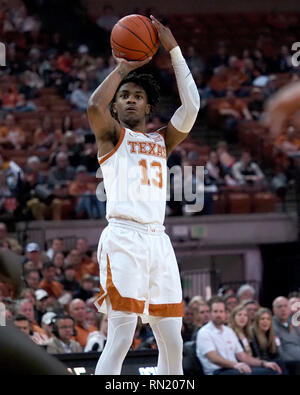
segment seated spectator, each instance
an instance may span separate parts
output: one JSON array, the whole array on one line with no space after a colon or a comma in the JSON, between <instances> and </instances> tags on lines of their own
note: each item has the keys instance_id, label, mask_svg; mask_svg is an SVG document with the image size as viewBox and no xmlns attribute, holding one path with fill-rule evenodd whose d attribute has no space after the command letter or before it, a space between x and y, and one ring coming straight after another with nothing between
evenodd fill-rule
<instances>
[{"instance_id":1,"label":"seated spectator","mask_svg":"<svg viewBox=\"0 0 300 395\"><path fill-rule=\"evenodd\" d=\"M285 362L290 374L295 375L300 375L300 328L293 325L292 322L292 318L291 309L287 298L281 296L276 298L273 302L273 314L274 312L273 322L275 334L279 337L281 345L279 352L280 358Z\"/></svg>"},{"instance_id":2,"label":"seated spectator","mask_svg":"<svg viewBox=\"0 0 300 395\"><path fill-rule=\"evenodd\" d=\"M236 128L239 121L244 120L251 120L252 118L246 103L242 99L236 98L234 91L230 87L227 91L224 99L221 100L218 106L218 111L219 115L223 118L223 129L225 133L225 139L229 142L237 142Z\"/></svg>"},{"instance_id":3,"label":"seated spectator","mask_svg":"<svg viewBox=\"0 0 300 395\"><path fill-rule=\"evenodd\" d=\"M81 84L79 88L75 89L72 93L70 99L71 102L75 108L76 109L80 111L86 111L89 98L90 98L92 92L91 91L88 82L84 80Z\"/></svg>"},{"instance_id":4,"label":"seated spectator","mask_svg":"<svg viewBox=\"0 0 300 395\"><path fill-rule=\"evenodd\" d=\"M37 109L36 105L32 102L27 100L25 94L20 93L19 96L15 106L15 111L18 112L24 112L37 111Z\"/></svg>"},{"instance_id":5,"label":"seated spectator","mask_svg":"<svg viewBox=\"0 0 300 395\"><path fill-rule=\"evenodd\" d=\"M52 240L51 245L47 251L46 253L50 260L53 260L56 253L60 252L61 253L62 253L64 249L63 240L62 238L57 237Z\"/></svg>"},{"instance_id":6,"label":"seated spectator","mask_svg":"<svg viewBox=\"0 0 300 395\"><path fill-rule=\"evenodd\" d=\"M200 328L201 328L209 322L210 318L210 310L208 304L204 302L203 302L199 304L197 309L194 313L193 323L195 328L193 333L192 336L192 340L196 340L197 334Z\"/></svg>"},{"instance_id":7,"label":"seated spectator","mask_svg":"<svg viewBox=\"0 0 300 395\"><path fill-rule=\"evenodd\" d=\"M229 319L228 325L235 333L244 352L249 355L253 357L252 351L250 346L251 336L251 329L249 317L246 308L240 305L234 308L231 312Z\"/></svg>"},{"instance_id":8,"label":"seated spectator","mask_svg":"<svg viewBox=\"0 0 300 395\"><path fill-rule=\"evenodd\" d=\"M255 290L251 285L247 284L242 284L244 285L240 286L237 292L237 295L239 303L243 303L243 301L254 299L256 294Z\"/></svg>"},{"instance_id":9,"label":"seated spectator","mask_svg":"<svg viewBox=\"0 0 300 395\"><path fill-rule=\"evenodd\" d=\"M261 120L264 109L264 101L263 94L261 88L257 87L253 87L255 88L252 88L252 98L248 103L248 108L253 120Z\"/></svg>"},{"instance_id":10,"label":"seated spectator","mask_svg":"<svg viewBox=\"0 0 300 395\"><path fill-rule=\"evenodd\" d=\"M274 144L288 155L291 155L300 151L300 139L296 131L294 126L289 126L286 131L286 132L279 135L275 141Z\"/></svg>"},{"instance_id":11,"label":"seated spectator","mask_svg":"<svg viewBox=\"0 0 300 395\"><path fill-rule=\"evenodd\" d=\"M269 309L265 308L261 308L257 313L253 324L252 331L251 348L254 356L266 361L270 361L276 363L277 367L277 371L280 373L282 371L286 373L286 369L284 363L279 357L280 341L275 335L273 327L272 318L272 313Z\"/></svg>"},{"instance_id":12,"label":"seated spectator","mask_svg":"<svg viewBox=\"0 0 300 395\"><path fill-rule=\"evenodd\" d=\"M59 282L60 279L62 279L63 273L64 259L64 255L63 253L58 251L58 252L55 253L53 259L53 263L55 267L55 274L56 278Z\"/></svg>"},{"instance_id":13,"label":"seated spectator","mask_svg":"<svg viewBox=\"0 0 300 395\"><path fill-rule=\"evenodd\" d=\"M87 171L89 175L94 177L98 170L100 169L99 164L97 159L97 155L98 149L96 144L94 143L86 143L85 146L84 150L81 154L81 158L80 161L81 165L85 166ZM97 175L96 176L98 179Z\"/></svg>"},{"instance_id":14,"label":"seated spectator","mask_svg":"<svg viewBox=\"0 0 300 395\"><path fill-rule=\"evenodd\" d=\"M56 315L52 320L52 329L53 337L51 338L47 347L47 352L53 354L58 354L73 353L82 352L82 348L78 342L72 339L74 332L74 324L75 324L74 320L71 316L67 315Z\"/></svg>"},{"instance_id":15,"label":"seated spectator","mask_svg":"<svg viewBox=\"0 0 300 395\"><path fill-rule=\"evenodd\" d=\"M84 146L83 144L76 141L76 137L75 132L71 131L67 131L64 135L63 140L63 144L65 147L65 151L68 156L68 158L70 165L76 168L80 164L81 160L82 151L84 150Z\"/></svg>"},{"instance_id":16,"label":"seated spectator","mask_svg":"<svg viewBox=\"0 0 300 395\"><path fill-rule=\"evenodd\" d=\"M291 71L293 67L292 60L292 56L290 52L289 47L286 45L282 45L280 49L280 53L277 58L278 66L279 71L284 73L287 72Z\"/></svg>"},{"instance_id":17,"label":"seated spectator","mask_svg":"<svg viewBox=\"0 0 300 395\"><path fill-rule=\"evenodd\" d=\"M227 71L228 79L228 86L230 86L235 93L239 94L239 96L246 96L248 91L247 90L244 92L242 87L247 81L247 77L245 73L241 70L239 60L236 56L233 55L229 57L228 62L228 67Z\"/></svg>"},{"instance_id":18,"label":"seated spectator","mask_svg":"<svg viewBox=\"0 0 300 395\"><path fill-rule=\"evenodd\" d=\"M273 363L262 361L247 354L243 350L236 335L232 329L224 325L226 315L224 302L215 298L211 304L211 321L198 331L196 343L196 353L203 367L205 374L213 375L242 375L246 374L250 375L271 375L278 374Z\"/></svg>"},{"instance_id":19,"label":"seated spectator","mask_svg":"<svg viewBox=\"0 0 300 395\"><path fill-rule=\"evenodd\" d=\"M69 50L65 50L63 54L58 57L57 62L57 69L65 73L69 73L73 63L73 58Z\"/></svg>"},{"instance_id":20,"label":"seated spectator","mask_svg":"<svg viewBox=\"0 0 300 395\"><path fill-rule=\"evenodd\" d=\"M35 291L38 289L39 289L40 277L39 271L35 269L33 269L28 271L27 271L24 276L24 278L26 286Z\"/></svg>"},{"instance_id":21,"label":"seated spectator","mask_svg":"<svg viewBox=\"0 0 300 395\"><path fill-rule=\"evenodd\" d=\"M205 66L203 58L198 54L194 46L192 45L190 45L187 49L186 56L185 58L188 65L193 74L194 74L195 70L202 72L205 70Z\"/></svg>"},{"instance_id":22,"label":"seated spectator","mask_svg":"<svg viewBox=\"0 0 300 395\"><path fill-rule=\"evenodd\" d=\"M13 149L20 149L24 146L25 142L25 134L23 130L18 126L16 121L14 115L7 113L4 120L4 125L0 127L0 143L4 148Z\"/></svg>"},{"instance_id":23,"label":"seated spectator","mask_svg":"<svg viewBox=\"0 0 300 395\"><path fill-rule=\"evenodd\" d=\"M206 164L206 168L208 173L208 176L212 183L218 186L223 185L225 185L225 178L226 174L224 173L217 154L214 150L209 153L209 158Z\"/></svg>"},{"instance_id":24,"label":"seated spectator","mask_svg":"<svg viewBox=\"0 0 300 395\"><path fill-rule=\"evenodd\" d=\"M238 306L239 302L237 297L233 294L234 295L229 295L224 298L225 305L226 309L226 311L230 314L234 308Z\"/></svg>"},{"instance_id":25,"label":"seated spectator","mask_svg":"<svg viewBox=\"0 0 300 395\"><path fill-rule=\"evenodd\" d=\"M79 342L82 347L85 347L87 342L87 338L89 334L90 333L97 330L97 328L93 326L88 324L86 321L86 306L84 302L80 299L73 299L70 304L69 307L69 312L72 318L74 319L75 323L75 328L77 333L75 336L75 340Z\"/></svg>"},{"instance_id":26,"label":"seated spectator","mask_svg":"<svg viewBox=\"0 0 300 395\"><path fill-rule=\"evenodd\" d=\"M228 51L224 42L219 42L217 50L217 53L212 56L209 62L211 71L217 67L222 66L227 66L229 57L228 55Z\"/></svg>"},{"instance_id":27,"label":"seated spectator","mask_svg":"<svg viewBox=\"0 0 300 395\"><path fill-rule=\"evenodd\" d=\"M30 329L32 330L32 334L33 334L37 333L36 338L37 341L38 339L38 335L41 335L40 339L39 339L42 343L44 339L45 340L44 336L45 334L44 330L39 326L35 319L34 306L33 302L26 299L22 299L17 301L16 308L16 312L17 314L21 314L25 316L29 319L30 325Z\"/></svg>"},{"instance_id":28,"label":"seated spectator","mask_svg":"<svg viewBox=\"0 0 300 395\"><path fill-rule=\"evenodd\" d=\"M40 151L51 150L51 151L56 147L57 143L56 139L59 132L59 131L55 130L53 123L53 121L51 117L46 115L43 119L41 123L41 126L38 127L35 132L33 138L33 149L36 149Z\"/></svg>"},{"instance_id":29,"label":"seated spectator","mask_svg":"<svg viewBox=\"0 0 300 395\"><path fill-rule=\"evenodd\" d=\"M48 179L48 184L56 189L58 189L62 186L69 185L73 180L75 176L75 169L71 166L69 166L68 158L65 152L59 152L56 158L57 165L50 169Z\"/></svg>"},{"instance_id":30,"label":"seated spectator","mask_svg":"<svg viewBox=\"0 0 300 395\"><path fill-rule=\"evenodd\" d=\"M91 298L87 301L86 306L86 322L90 325L97 326L96 317L97 314L95 308L92 308L88 307L89 300L93 299Z\"/></svg>"},{"instance_id":31,"label":"seated spectator","mask_svg":"<svg viewBox=\"0 0 300 395\"><path fill-rule=\"evenodd\" d=\"M77 239L76 244L76 250L78 251L80 258L80 262L76 269L76 280L81 281L84 275L88 274L93 275L99 275L99 266L97 262L93 261L92 260L90 256L88 255L89 247L87 239L83 237Z\"/></svg>"},{"instance_id":32,"label":"seated spectator","mask_svg":"<svg viewBox=\"0 0 300 395\"><path fill-rule=\"evenodd\" d=\"M107 337L108 325L108 320L107 315L101 313L96 316L96 327L99 329L95 331L90 333L89 333L84 351L85 352L95 351L100 352L102 351L105 345Z\"/></svg>"},{"instance_id":33,"label":"seated spectator","mask_svg":"<svg viewBox=\"0 0 300 395\"><path fill-rule=\"evenodd\" d=\"M96 192L96 184L93 182L88 182L87 177L86 168L81 165L76 168L76 177L74 181L69 185L69 195L76 197L76 203L75 210L77 217L81 218L85 215L90 219L104 218L105 214L105 203L98 200L95 194Z\"/></svg>"},{"instance_id":34,"label":"seated spectator","mask_svg":"<svg viewBox=\"0 0 300 395\"><path fill-rule=\"evenodd\" d=\"M14 325L22 331L20 332L22 332L30 337L31 337L32 333L32 331L30 327L30 321L25 315L21 314L17 314L14 318L13 321Z\"/></svg>"},{"instance_id":35,"label":"seated spectator","mask_svg":"<svg viewBox=\"0 0 300 395\"><path fill-rule=\"evenodd\" d=\"M119 17L115 15L114 10L114 8L110 5L104 5L102 10L101 15L96 22L99 27L109 32L111 31L113 27L118 21Z\"/></svg>"},{"instance_id":36,"label":"seated spectator","mask_svg":"<svg viewBox=\"0 0 300 395\"><path fill-rule=\"evenodd\" d=\"M52 262L48 262L43 265L42 272L42 277L43 275L42 281L41 281L39 286L47 292L49 296L55 296L55 298L59 298L63 294L64 290L62 284L55 280L55 267L53 263Z\"/></svg>"},{"instance_id":37,"label":"seated spectator","mask_svg":"<svg viewBox=\"0 0 300 395\"><path fill-rule=\"evenodd\" d=\"M37 323L38 323L40 327L41 325L42 316L46 313L48 305L48 298L49 296L47 292L43 289L37 289L35 292L35 316Z\"/></svg>"},{"instance_id":38,"label":"seated spectator","mask_svg":"<svg viewBox=\"0 0 300 395\"><path fill-rule=\"evenodd\" d=\"M93 276L92 276L88 274L83 276L80 287L79 288L73 295L74 300L75 299L79 299L78 298L84 301L84 302L95 295L95 292L93 291L95 283Z\"/></svg>"},{"instance_id":39,"label":"seated spectator","mask_svg":"<svg viewBox=\"0 0 300 395\"><path fill-rule=\"evenodd\" d=\"M16 109L16 105L20 98L20 96L17 90L17 88L15 84L11 84L6 91L0 93L0 97L2 104L2 109L6 111L13 111Z\"/></svg>"},{"instance_id":40,"label":"seated spectator","mask_svg":"<svg viewBox=\"0 0 300 395\"><path fill-rule=\"evenodd\" d=\"M76 272L74 264L65 262L63 269L63 277L60 281L65 291L68 292L72 293L78 290L79 290L80 286L79 282L75 279L75 276Z\"/></svg>"},{"instance_id":41,"label":"seated spectator","mask_svg":"<svg viewBox=\"0 0 300 395\"><path fill-rule=\"evenodd\" d=\"M291 311L293 314L299 311L300 309L300 292L293 292L288 295L289 304L291 309Z\"/></svg>"},{"instance_id":42,"label":"seated spectator","mask_svg":"<svg viewBox=\"0 0 300 395\"><path fill-rule=\"evenodd\" d=\"M214 74L210 80L209 80L208 84L211 89L212 94L216 97L224 97L226 93L226 91L229 85L228 81L227 68L222 65L214 69Z\"/></svg>"},{"instance_id":43,"label":"seated spectator","mask_svg":"<svg viewBox=\"0 0 300 395\"><path fill-rule=\"evenodd\" d=\"M44 257L41 253L38 243L28 243L26 247L26 257L24 262L24 266L27 262L32 262L33 264L33 268L41 273L41 271L46 260Z\"/></svg>"},{"instance_id":44,"label":"seated spectator","mask_svg":"<svg viewBox=\"0 0 300 395\"><path fill-rule=\"evenodd\" d=\"M186 302L184 302L184 314L181 335L182 333L183 342L190 341L195 330L195 327L193 322L194 320L194 312L192 308L188 306Z\"/></svg>"},{"instance_id":45,"label":"seated spectator","mask_svg":"<svg viewBox=\"0 0 300 395\"><path fill-rule=\"evenodd\" d=\"M241 303L242 306L246 308L248 315L250 323L251 324L253 324L255 317L259 309L259 307L258 303L254 300L250 300L245 300L242 302Z\"/></svg>"},{"instance_id":46,"label":"seated spectator","mask_svg":"<svg viewBox=\"0 0 300 395\"><path fill-rule=\"evenodd\" d=\"M247 80L243 83L246 85L252 85L253 80L258 77L261 73L255 68L254 61L250 58L248 57L243 59L243 65L241 69L242 73L246 76Z\"/></svg>"},{"instance_id":47,"label":"seated spectator","mask_svg":"<svg viewBox=\"0 0 300 395\"><path fill-rule=\"evenodd\" d=\"M42 317L41 322L41 326L42 328L46 333L49 339L53 337L52 328L53 330L51 323L53 319L56 315L56 313L52 312L46 312Z\"/></svg>"},{"instance_id":48,"label":"seated spectator","mask_svg":"<svg viewBox=\"0 0 300 395\"><path fill-rule=\"evenodd\" d=\"M232 170L232 168L235 162L235 158L228 152L228 144L224 141L219 141L217 145L217 153L220 165L223 173L227 175L231 176Z\"/></svg>"},{"instance_id":49,"label":"seated spectator","mask_svg":"<svg viewBox=\"0 0 300 395\"><path fill-rule=\"evenodd\" d=\"M233 176L239 185L260 186L264 186L265 177L262 171L256 162L252 161L251 153L248 151L243 151L241 155L240 161L236 162L233 166L232 171ZM250 297L245 296L244 299L250 299Z\"/></svg>"},{"instance_id":50,"label":"seated spectator","mask_svg":"<svg viewBox=\"0 0 300 395\"><path fill-rule=\"evenodd\" d=\"M7 228L5 223L1 222L0 223L0 243L4 243L4 242L8 244L8 248L15 253L19 255L22 253L22 248L18 241L14 238L13 237L9 237L7 233Z\"/></svg>"}]
</instances>

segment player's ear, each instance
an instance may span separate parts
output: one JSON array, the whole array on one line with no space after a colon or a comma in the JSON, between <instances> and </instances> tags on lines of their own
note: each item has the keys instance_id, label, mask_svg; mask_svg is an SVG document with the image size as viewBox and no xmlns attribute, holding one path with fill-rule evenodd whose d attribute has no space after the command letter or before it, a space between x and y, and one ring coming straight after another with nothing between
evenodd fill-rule
<instances>
[{"instance_id":1,"label":"player's ear","mask_svg":"<svg viewBox=\"0 0 300 395\"><path fill-rule=\"evenodd\" d=\"M147 104L146 107L145 114L148 115L150 114L151 109L151 105L149 104Z\"/></svg>"},{"instance_id":2,"label":"player's ear","mask_svg":"<svg viewBox=\"0 0 300 395\"><path fill-rule=\"evenodd\" d=\"M116 103L112 103L112 112L115 114L117 114L116 105Z\"/></svg>"}]
</instances>

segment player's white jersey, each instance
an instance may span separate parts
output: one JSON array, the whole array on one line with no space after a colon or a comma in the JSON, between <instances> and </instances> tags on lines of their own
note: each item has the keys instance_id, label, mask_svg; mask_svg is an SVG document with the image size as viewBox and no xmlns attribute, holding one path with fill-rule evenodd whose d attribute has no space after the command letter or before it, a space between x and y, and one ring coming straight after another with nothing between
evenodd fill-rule
<instances>
[{"instance_id":1,"label":"player's white jersey","mask_svg":"<svg viewBox=\"0 0 300 395\"><path fill-rule=\"evenodd\" d=\"M141 223L154 223L163 224L165 215L167 178L166 149L163 133L160 131L145 133L122 128L121 134L118 143L110 153L98 158L99 163L103 174L104 184L107 197L106 215L107 221L111 218L121 218L135 221Z\"/></svg>"}]
</instances>

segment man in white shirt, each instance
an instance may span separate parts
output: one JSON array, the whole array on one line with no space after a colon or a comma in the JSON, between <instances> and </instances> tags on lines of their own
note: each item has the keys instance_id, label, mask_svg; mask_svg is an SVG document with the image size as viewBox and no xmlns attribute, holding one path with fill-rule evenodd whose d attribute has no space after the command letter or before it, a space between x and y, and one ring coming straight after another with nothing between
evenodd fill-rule
<instances>
[{"instance_id":1,"label":"man in white shirt","mask_svg":"<svg viewBox=\"0 0 300 395\"><path fill-rule=\"evenodd\" d=\"M280 373L272 362L267 362L250 356L244 352L239 342L237 337L232 329L224 325L226 317L225 303L220 298L215 298L210 305L211 311L211 321L198 331L196 343L196 353L203 367L205 374L210 375L241 375L245 374L250 375L272 375Z\"/></svg>"}]
</instances>

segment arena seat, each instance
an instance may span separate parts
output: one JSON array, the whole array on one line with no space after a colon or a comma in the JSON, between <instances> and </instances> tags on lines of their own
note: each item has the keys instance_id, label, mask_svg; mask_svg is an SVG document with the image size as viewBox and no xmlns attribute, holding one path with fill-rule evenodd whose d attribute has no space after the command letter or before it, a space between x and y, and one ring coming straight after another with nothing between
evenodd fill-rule
<instances>
[{"instance_id":1,"label":"arena seat","mask_svg":"<svg viewBox=\"0 0 300 395\"><path fill-rule=\"evenodd\" d=\"M258 192L253 195L252 200L253 208L253 212L258 213L263 213L272 212L276 211L276 207L277 199L275 195L270 192Z\"/></svg>"},{"instance_id":2,"label":"arena seat","mask_svg":"<svg viewBox=\"0 0 300 395\"><path fill-rule=\"evenodd\" d=\"M251 198L248 193L243 193L237 192L235 193L229 193L228 196L228 205L229 213L234 214L246 214L251 212L252 205L251 202Z\"/></svg>"}]
</instances>

